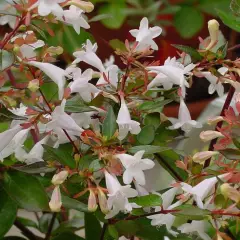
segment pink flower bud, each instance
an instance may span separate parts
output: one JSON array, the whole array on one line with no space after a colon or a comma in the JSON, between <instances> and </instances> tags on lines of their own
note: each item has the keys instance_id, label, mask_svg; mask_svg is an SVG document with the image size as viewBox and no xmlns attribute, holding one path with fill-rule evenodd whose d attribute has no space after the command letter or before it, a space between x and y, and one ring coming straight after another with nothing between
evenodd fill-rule
<instances>
[{"instance_id":1,"label":"pink flower bud","mask_svg":"<svg viewBox=\"0 0 240 240\"><path fill-rule=\"evenodd\" d=\"M107 214L109 211L107 204L107 199L105 194L99 187L98 189L98 198L101 211L105 214Z\"/></svg>"},{"instance_id":2,"label":"pink flower bud","mask_svg":"<svg viewBox=\"0 0 240 240\"><path fill-rule=\"evenodd\" d=\"M61 198L61 194L59 186L57 186L53 191L52 195L51 200L49 203L49 206L52 212L60 212L61 210L62 203Z\"/></svg>"},{"instance_id":3,"label":"pink flower bud","mask_svg":"<svg viewBox=\"0 0 240 240\"><path fill-rule=\"evenodd\" d=\"M59 172L60 173L54 175L52 179L52 184L54 184L56 186L61 184L67 179L68 175L68 171L63 171Z\"/></svg>"},{"instance_id":4,"label":"pink flower bud","mask_svg":"<svg viewBox=\"0 0 240 240\"><path fill-rule=\"evenodd\" d=\"M67 5L73 5L81 9L85 12L89 13L93 11L94 9L94 5L90 2L79 0L71 0L73 1L69 1Z\"/></svg>"},{"instance_id":5,"label":"pink flower bud","mask_svg":"<svg viewBox=\"0 0 240 240\"><path fill-rule=\"evenodd\" d=\"M88 200L88 209L91 213L92 212L96 211L98 207L95 194L93 190L89 189L90 194Z\"/></svg>"},{"instance_id":6,"label":"pink flower bud","mask_svg":"<svg viewBox=\"0 0 240 240\"><path fill-rule=\"evenodd\" d=\"M225 184L222 184L220 188L221 192L227 200L227 198L228 198L232 200L238 204L240 201L240 192L229 184L227 183L223 183Z\"/></svg>"},{"instance_id":7,"label":"pink flower bud","mask_svg":"<svg viewBox=\"0 0 240 240\"><path fill-rule=\"evenodd\" d=\"M209 118L207 122L208 122L209 125L214 125L218 123L219 122L223 121L225 119L221 116L217 116L215 117Z\"/></svg>"},{"instance_id":8,"label":"pink flower bud","mask_svg":"<svg viewBox=\"0 0 240 240\"><path fill-rule=\"evenodd\" d=\"M200 133L200 137L203 142L211 141L212 140L219 137L223 137L225 136L220 133L221 132L209 130L208 131L204 131Z\"/></svg>"},{"instance_id":9,"label":"pink flower bud","mask_svg":"<svg viewBox=\"0 0 240 240\"><path fill-rule=\"evenodd\" d=\"M204 152L199 152L194 155L193 157L193 161L200 164L204 164L205 161L215 155L219 154L218 152L212 151L202 151Z\"/></svg>"}]
</instances>

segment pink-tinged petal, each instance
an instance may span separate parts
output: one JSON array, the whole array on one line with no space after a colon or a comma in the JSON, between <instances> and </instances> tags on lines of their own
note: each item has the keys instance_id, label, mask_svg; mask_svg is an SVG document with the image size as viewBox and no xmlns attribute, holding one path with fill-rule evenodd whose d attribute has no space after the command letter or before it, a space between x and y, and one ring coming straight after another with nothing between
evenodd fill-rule
<instances>
[{"instance_id":1,"label":"pink-tinged petal","mask_svg":"<svg viewBox=\"0 0 240 240\"><path fill-rule=\"evenodd\" d=\"M52 212L60 212L61 210L62 205L61 194L59 186L57 186L53 191L52 195L51 200L49 203L49 206Z\"/></svg>"}]
</instances>

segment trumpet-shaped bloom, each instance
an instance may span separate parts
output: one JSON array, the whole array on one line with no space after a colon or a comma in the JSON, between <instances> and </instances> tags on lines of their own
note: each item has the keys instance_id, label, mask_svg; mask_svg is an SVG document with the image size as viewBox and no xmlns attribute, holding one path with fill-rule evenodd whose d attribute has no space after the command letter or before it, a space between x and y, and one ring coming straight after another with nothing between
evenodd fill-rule
<instances>
[{"instance_id":1,"label":"trumpet-shaped bloom","mask_svg":"<svg viewBox=\"0 0 240 240\"><path fill-rule=\"evenodd\" d=\"M72 78L75 80L69 84L70 90L71 88L71 93L79 93L79 94L84 101L89 102L93 99L92 98L100 91L92 84L88 82L92 79L93 72L91 69L87 69L85 72L81 73L81 69L78 68L78 74L76 78ZM75 72L74 76L76 74Z\"/></svg>"},{"instance_id":2,"label":"trumpet-shaped bloom","mask_svg":"<svg viewBox=\"0 0 240 240\"><path fill-rule=\"evenodd\" d=\"M65 171L62 171L54 175L51 182L52 182L52 184L56 185L54 186L60 185L67 179L68 175L68 171L64 170Z\"/></svg>"},{"instance_id":3,"label":"trumpet-shaped bloom","mask_svg":"<svg viewBox=\"0 0 240 240\"><path fill-rule=\"evenodd\" d=\"M129 132L136 135L140 133L141 130L140 125L137 121L131 120L131 117L128 109L124 99L125 98L121 97L121 107L118 114L117 121L119 128L119 137L118 135L119 140L122 140L127 136L128 132Z\"/></svg>"},{"instance_id":4,"label":"trumpet-shaped bloom","mask_svg":"<svg viewBox=\"0 0 240 240\"><path fill-rule=\"evenodd\" d=\"M59 96L59 100L62 100L64 93L64 87L66 82L65 75L65 71L62 69L54 65L49 63L45 63L33 61L29 61L28 64L40 69L42 71L54 82L58 85Z\"/></svg>"},{"instance_id":5,"label":"trumpet-shaped bloom","mask_svg":"<svg viewBox=\"0 0 240 240\"><path fill-rule=\"evenodd\" d=\"M186 223L180 226L178 229L179 230L183 233L189 234L196 233L202 238L200 239L206 240L210 240L213 238L210 238L206 232L206 222L204 221L193 221L190 223Z\"/></svg>"},{"instance_id":6,"label":"trumpet-shaped bloom","mask_svg":"<svg viewBox=\"0 0 240 240\"><path fill-rule=\"evenodd\" d=\"M99 79L97 83L97 85L104 85L109 83L116 88L117 88L118 82L118 75L119 69L117 65L112 65L108 67L107 66L106 72L105 70L102 74L101 72L101 77ZM107 78L107 82L106 80L105 78Z\"/></svg>"},{"instance_id":7,"label":"trumpet-shaped bloom","mask_svg":"<svg viewBox=\"0 0 240 240\"><path fill-rule=\"evenodd\" d=\"M189 111L183 99L184 98L180 98L180 104L178 117L178 121L175 123L172 121L175 124L172 126L168 128L172 129L176 129L181 128L183 131L188 132L194 127L197 128L201 128L202 126L202 124L197 122L196 121L191 119L191 116Z\"/></svg>"},{"instance_id":8,"label":"trumpet-shaped bloom","mask_svg":"<svg viewBox=\"0 0 240 240\"><path fill-rule=\"evenodd\" d=\"M80 29L81 27L85 29L89 29L90 27L90 26L84 18L83 15L83 10L73 5L71 5L69 9L70 10L64 10L63 14L64 18L60 18L59 20L63 21L68 24L73 26L74 30L79 34L80 34Z\"/></svg>"},{"instance_id":9,"label":"trumpet-shaped bloom","mask_svg":"<svg viewBox=\"0 0 240 240\"><path fill-rule=\"evenodd\" d=\"M52 119L48 124L47 122L47 131L53 130L53 131L57 130L62 129L69 131L75 132L75 135L79 135L83 130L84 129L80 128L72 118L71 116L64 112L66 101L65 99L64 99L61 104L61 105L56 107L52 113L51 115Z\"/></svg>"},{"instance_id":10,"label":"trumpet-shaped bloom","mask_svg":"<svg viewBox=\"0 0 240 240\"><path fill-rule=\"evenodd\" d=\"M115 59L114 55L111 55L108 60L107 58L104 63L104 67L107 68L113 65L114 65L115 61Z\"/></svg>"},{"instance_id":11,"label":"trumpet-shaped bloom","mask_svg":"<svg viewBox=\"0 0 240 240\"><path fill-rule=\"evenodd\" d=\"M105 70L105 69L102 62L96 54L97 47L97 43L96 43L93 45L90 40L87 40L86 44L84 45L83 46L83 50L75 52L73 54L76 59L74 59L76 60L72 63L75 64L82 62L82 61L96 68L101 72L104 72Z\"/></svg>"},{"instance_id":12,"label":"trumpet-shaped bloom","mask_svg":"<svg viewBox=\"0 0 240 240\"><path fill-rule=\"evenodd\" d=\"M199 152L195 154L194 153L193 160L193 161L198 163L200 164L204 164L204 162L208 159L209 159L214 156L219 154L218 152L214 151L202 151L204 152Z\"/></svg>"},{"instance_id":13,"label":"trumpet-shaped bloom","mask_svg":"<svg viewBox=\"0 0 240 240\"><path fill-rule=\"evenodd\" d=\"M156 27L149 28L149 22L147 18L145 17L141 20L139 29L135 29L130 31L131 35L136 38L137 43L138 41L137 50L139 50L140 51L150 47L151 48L154 50L158 50L158 45L152 40L157 37L161 34L162 30L161 28L156 26Z\"/></svg>"},{"instance_id":14,"label":"trumpet-shaped bloom","mask_svg":"<svg viewBox=\"0 0 240 240\"><path fill-rule=\"evenodd\" d=\"M162 86L166 90L170 90L173 86L173 84L167 76L161 73L158 73L156 77L148 84L147 89L149 90L155 87Z\"/></svg>"},{"instance_id":15,"label":"trumpet-shaped bloom","mask_svg":"<svg viewBox=\"0 0 240 240\"><path fill-rule=\"evenodd\" d=\"M133 204L129 203L128 198L136 197L138 194L136 190L132 189L130 185L122 186L121 185L115 176L113 176L106 171L105 172L106 185L109 193L108 192L108 197L109 197L107 202L108 206L108 209L111 211L106 215L106 219L112 218L120 212L129 212L131 211L133 207L139 207L135 204Z\"/></svg>"},{"instance_id":16,"label":"trumpet-shaped bloom","mask_svg":"<svg viewBox=\"0 0 240 240\"><path fill-rule=\"evenodd\" d=\"M148 67L147 69L154 72L164 74L167 78L160 80L163 82L169 81L172 83L171 84L175 84L180 86L182 90L182 96L185 97L186 91L185 87L189 87L189 85L186 79L185 75L189 75L192 73L191 72L195 66L194 64L190 64L186 66L183 65L177 61L175 57L171 59L170 56L165 62L163 66L158 66ZM170 83L164 83L169 85L166 86L171 87Z\"/></svg>"},{"instance_id":17,"label":"trumpet-shaped bloom","mask_svg":"<svg viewBox=\"0 0 240 240\"><path fill-rule=\"evenodd\" d=\"M203 142L211 141L212 140L216 138L223 137L225 136L221 133L217 131L209 130L205 131L203 131L200 133L200 137Z\"/></svg>"},{"instance_id":18,"label":"trumpet-shaped bloom","mask_svg":"<svg viewBox=\"0 0 240 240\"><path fill-rule=\"evenodd\" d=\"M123 176L123 181L125 184L129 184L135 179L137 183L141 185L145 185L145 176L143 171L146 170L153 168L155 164L152 160L146 158L142 159L143 156L145 151L138 151L134 156L126 154L117 154L116 157L119 158L123 165L125 169Z\"/></svg>"},{"instance_id":19,"label":"trumpet-shaped bloom","mask_svg":"<svg viewBox=\"0 0 240 240\"><path fill-rule=\"evenodd\" d=\"M10 0L6 1L2 1L0 4L0 11L6 13L6 15L1 16L0 19L0 25L4 25L7 24L13 29L16 23L16 19L17 19L14 15L18 14L17 13L16 8L11 4L15 4Z\"/></svg>"},{"instance_id":20,"label":"trumpet-shaped bloom","mask_svg":"<svg viewBox=\"0 0 240 240\"><path fill-rule=\"evenodd\" d=\"M56 186L53 191L52 194L51 199L49 203L49 206L52 212L59 212L61 211L62 203L60 188L59 186Z\"/></svg>"}]
</instances>

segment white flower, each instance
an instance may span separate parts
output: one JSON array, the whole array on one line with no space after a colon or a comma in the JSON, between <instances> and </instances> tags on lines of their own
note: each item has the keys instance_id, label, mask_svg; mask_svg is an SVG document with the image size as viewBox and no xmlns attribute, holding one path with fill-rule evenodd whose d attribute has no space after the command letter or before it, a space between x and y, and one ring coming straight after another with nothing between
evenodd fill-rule
<instances>
[{"instance_id":1,"label":"white flower","mask_svg":"<svg viewBox=\"0 0 240 240\"><path fill-rule=\"evenodd\" d=\"M211 240L213 239L209 237L205 231L206 231L206 222L204 221L193 221L190 223L186 223L177 228L183 233L190 233L190 234L195 232L196 233L202 238L200 239L207 240Z\"/></svg>"},{"instance_id":2,"label":"white flower","mask_svg":"<svg viewBox=\"0 0 240 240\"><path fill-rule=\"evenodd\" d=\"M75 132L74 136L75 135L78 135L84 131L83 129L79 127L76 123L71 117L71 116L64 112L66 101L64 98L60 106L57 106L54 110L51 115L52 119L48 124L47 122L47 131L53 130L53 131L61 129L73 132Z\"/></svg>"},{"instance_id":3,"label":"white flower","mask_svg":"<svg viewBox=\"0 0 240 240\"><path fill-rule=\"evenodd\" d=\"M36 7L38 7L38 12L40 16L46 16L50 14L51 13L56 16L59 17L63 16L63 10L61 6L58 4L65 2L65 0L38 0L36 3L31 6L29 10L34 9Z\"/></svg>"},{"instance_id":4,"label":"white flower","mask_svg":"<svg viewBox=\"0 0 240 240\"><path fill-rule=\"evenodd\" d=\"M209 44L206 48L206 50L211 50L217 43L218 42L219 28L220 25L217 20L213 19L209 21L208 22L208 27L210 36L210 40L211 40Z\"/></svg>"},{"instance_id":5,"label":"white flower","mask_svg":"<svg viewBox=\"0 0 240 240\"><path fill-rule=\"evenodd\" d=\"M165 75L161 73L158 73L156 77L148 84L147 89L149 90L155 87L162 86L166 90L170 90L173 86L173 84L169 78ZM153 70L152 72L154 72Z\"/></svg>"},{"instance_id":6,"label":"white flower","mask_svg":"<svg viewBox=\"0 0 240 240\"><path fill-rule=\"evenodd\" d=\"M191 116L189 111L183 99L184 98L180 98L180 105L179 109L178 120L173 126L169 127L169 129L176 129L181 128L183 131L188 132L194 127L197 128L201 128L202 126L202 124L197 122L196 121L191 119ZM173 122L175 121L170 120Z\"/></svg>"},{"instance_id":7,"label":"white flower","mask_svg":"<svg viewBox=\"0 0 240 240\"><path fill-rule=\"evenodd\" d=\"M138 151L134 156L126 154L117 154L116 157L119 158L123 165L125 169L123 176L123 181L125 184L129 184L135 179L137 183L141 185L145 185L145 179L144 172L142 171L147 170L153 168L155 164L152 160L146 158L142 159L143 156L145 151Z\"/></svg>"},{"instance_id":8,"label":"white flower","mask_svg":"<svg viewBox=\"0 0 240 240\"><path fill-rule=\"evenodd\" d=\"M25 117L26 116L26 112L28 107L27 107L23 104L21 102L19 108L8 109L9 111L16 115L21 117Z\"/></svg>"},{"instance_id":9,"label":"white flower","mask_svg":"<svg viewBox=\"0 0 240 240\"><path fill-rule=\"evenodd\" d=\"M50 199L49 206L52 212L59 212L61 211L62 203L60 188L59 186L56 186L53 191L52 194L51 201Z\"/></svg>"},{"instance_id":10,"label":"white flower","mask_svg":"<svg viewBox=\"0 0 240 240\"><path fill-rule=\"evenodd\" d=\"M13 29L15 27L16 21L17 18L14 16L12 16L17 14L17 12L15 8L12 4L15 4L10 0L8 1L4 1L0 3L0 11L5 13L7 15L0 16L0 25L4 25L7 24ZM9 14L11 15L8 15Z\"/></svg>"},{"instance_id":11,"label":"white flower","mask_svg":"<svg viewBox=\"0 0 240 240\"><path fill-rule=\"evenodd\" d=\"M158 50L158 48L157 44L152 40L157 37L161 34L162 30L161 28L156 26L156 27L149 28L149 23L147 18L145 17L141 20L139 29L140 30L136 29L130 31L131 35L136 38L136 40L138 43L137 50L141 51L149 47L153 49L154 50Z\"/></svg>"},{"instance_id":12,"label":"white flower","mask_svg":"<svg viewBox=\"0 0 240 240\"><path fill-rule=\"evenodd\" d=\"M65 71L62 69L54 65L49 63L45 63L33 61L29 61L28 64L40 69L42 71L54 82L58 85L59 96L59 100L62 100L64 93L64 87L66 82L65 75Z\"/></svg>"},{"instance_id":13,"label":"white flower","mask_svg":"<svg viewBox=\"0 0 240 240\"><path fill-rule=\"evenodd\" d=\"M68 171L64 170L65 171L62 171L54 175L51 182L52 182L52 184L56 185L54 186L61 185L66 180L69 174L68 175Z\"/></svg>"},{"instance_id":14,"label":"white flower","mask_svg":"<svg viewBox=\"0 0 240 240\"><path fill-rule=\"evenodd\" d=\"M71 93L79 93L79 94L84 101L89 102L93 99L92 98L100 91L92 84L88 82L92 79L93 71L92 69L87 69L85 72L81 73L81 69L79 67L77 77L74 77L73 79L74 81L69 84L70 90L71 88Z\"/></svg>"},{"instance_id":15,"label":"white flower","mask_svg":"<svg viewBox=\"0 0 240 240\"><path fill-rule=\"evenodd\" d=\"M101 72L104 72L105 70L105 69L102 62L96 54L97 47L97 43L96 43L93 45L90 40L87 40L86 44L84 45L83 46L83 50L75 52L74 52L73 56L77 58L76 59L73 63L74 64L76 64L83 61L84 62L96 68Z\"/></svg>"},{"instance_id":16,"label":"white flower","mask_svg":"<svg viewBox=\"0 0 240 240\"><path fill-rule=\"evenodd\" d=\"M140 125L137 121L131 120L131 117L129 111L125 102L124 98L121 95L121 107L118 114L117 121L119 128L119 137L118 135L119 140L123 140L127 135L129 131L133 134L135 135L139 134L141 130Z\"/></svg>"},{"instance_id":17,"label":"white flower","mask_svg":"<svg viewBox=\"0 0 240 240\"><path fill-rule=\"evenodd\" d=\"M214 75L210 72L201 72L201 76L202 74L210 83L208 90L209 94L213 94L216 90L218 94L221 98L224 94L224 88L222 84L219 80L219 78ZM225 67L221 67L223 68L218 69L218 72L222 75L224 76L228 70L229 69Z\"/></svg>"},{"instance_id":18,"label":"white flower","mask_svg":"<svg viewBox=\"0 0 240 240\"><path fill-rule=\"evenodd\" d=\"M182 190L188 194L192 195L194 200L196 201L198 207L202 209L204 209L205 208L203 202L206 197L213 191L215 186L218 181L218 178L222 179L223 179L229 175L230 174L222 174L224 175L219 175L217 179L217 177L214 177L206 179L201 182L195 186L193 187L186 183L181 183L182 189Z\"/></svg>"},{"instance_id":19,"label":"white flower","mask_svg":"<svg viewBox=\"0 0 240 240\"><path fill-rule=\"evenodd\" d=\"M112 65L110 66L102 73L101 72L101 77L99 79L97 83L97 85L104 85L109 83L115 87L116 89L118 85L118 75L119 69L117 65ZM106 77L109 82L106 81L105 77Z\"/></svg>"},{"instance_id":20,"label":"white flower","mask_svg":"<svg viewBox=\"0 0 240 240\"><path fill-rule=\"evenodd\" d=\"M108 194L108 201L107 201L110 212L106 215L106 219L112 218L120 212L131 212L133 207L139 207L134 204L129 203L128 198L136 197L138 194L136 190L132 189L130 185L122 186L121 186L119 182L115 176L113 176L106 171L105 172L106 185L109 193Z\"/></svg>"},{"instance_id":21,"label":"white flower","mask_svg":"<svg viewBox=\"0 0 240 240\"><path fill-rule=\"evenodd\" d=\"M64 10L63 15L65 17L58 19L68 24L73 26L74 30L79 34L80 34L80 29L81 27L89 30L90 26L84 18L83 15L82 17L84 11L77 7L73 5L71 5L69 9L70 10Z\"/></svg>"},{"instance_id":22,"label":"white flower","mask_svg":"<svg viewBox=\"0 0 240 240\"><path fill-rule=\"evenodd\" d=\"M58 128L55 128L53 133L52 134L52 138L54 142L55 142L53 147L56 148L58 148L60 144L64 144L69 142L70 141L69 139L61 128L57 127ZM79 132L69 131L67 131L68 134L73 141L74 141L78 138L75 137L75 135L79 135Z\"/></svg>"},{"instance_id":23,"label":"white flower","mask_svg":"<svg viewBox=\"0 0 240 240\"><path fill-rule=\"evenodd\" d=\"M4 160L3 159L18 151L19 148L23 148L22 147L27 138L28 134L30 130L31 129L24 129L19 131L18 131L12 139L0 152L0 160ZM8 130L9 131L12 129ZM1 141L3 141L2 139Z\"/></svg>"},{"instance_id":24,"label":"white flower","mask_svg":"<svg viewBox=\"0 0 240 240\"><path fill-rule=\"evenodd\" d=\"M168 232L174 236L178 235L176 234L179 234L171 229L176 217L173 215L169 213L167 214L158 214L147 217L147 218L152 220L151 223L151 225L156 226L166 225ZM173 201L178 190L177 188L171 188L171 189L167 191L161 195L163 201L163 205L162 206L164 210L170 210L180 205L182 203L179 201L174 204L172 204ZM159 206L155 208L155 212L157 212L161 210L161 206L160 208Z\"/></svg>"},{"instance_id":25,"label":"white flower","mask_svg":"<svg viewBox=\"0 0 240 240\"><path fill-rule=\"evenodd\" d=\"M172 85L173 84L178 85L181 87L182 91L182 96L185 97L186 91L185 87L189 87L189 83L186 80L185 74L186 75L191 75L191 72L195 66L194 64L190 64L186 66L183 65L176 60L176 57L172 58L171 60L170 56L165 62L163 66L159 66L147 67L148 70L158 73L162 73L162 74L169 78L164 81L170 81ZM168 86L172 86L169 82L168 85Z\"/></svg>"},{"instance_id":26,"label":"white flower","mask_svg":"<svg viewBox=\"0 0 240 240\"><path fill-rule=\"evenodd\" d=\"M111 66L112 64L113 66L115 62L115 58L114 55L112 55L108 58L110 59L106 59L103 65L104 65L105 68L107 68Z\"/></svg>"}]
</instances>

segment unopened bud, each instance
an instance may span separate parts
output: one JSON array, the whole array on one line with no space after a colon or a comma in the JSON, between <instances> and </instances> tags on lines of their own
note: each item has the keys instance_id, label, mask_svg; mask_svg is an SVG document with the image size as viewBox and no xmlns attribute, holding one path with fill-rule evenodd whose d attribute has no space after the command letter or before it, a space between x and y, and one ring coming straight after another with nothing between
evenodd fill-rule
<instances>
[{"instance_id":1,"label":"unopened bud","mask_svg":"<svg viewBox=\"0 0 240 240\"><path fill-rule=\"evenodd\" d=\"M49 203L49 206L52 212L60 212L61 210L62 205L61 194L59 186L57 186L53 191L52 195L51 200Z\"/></svg>"},{"instance_id":2,"label":"unopened bud","mask_svg":"<svg viewBox=\"0 0 240 240\"><path fill-rule=\"evenodd\" d=\"M20 47L18 45L14 45L13 51L14 53L18 53L20 51Z\"/></svg>"},{"instance_id":3,"label":"unopened bud","mask_svg":"<svg viewBox=\"0 0 240 240\"><path fill-rule=\"evenodd\" d=\"M36 92L39 88L39 80L37 79L33 79L35 80L30 81L28 85L28 89L32 92Z\"/></svg>"},{"instance_id":4,"label":"unopened bud","mask_svg":"<svg viewBox=\"0 0 240 240\"><path fill-rule=\"evenodd\" d=\"M209 125L214 125L218 123L219 122L221 122L225 119L221 116L217 116L215 117L209 118L207 122L208 122Z\"/></svg>"},{"instance_id":5,"label":"unopened bud","mask_svg":"<svg viewBox=\"0 0 240 240\"><path fill-rule=\"evenodd\" d=\"M18 31L22 31L25 32L27 29L28 28L24 25L21 25L18 29L20 30Z\"/></svg>"},{"instance_id":6,"label":"unopened bud","mask_svg":"<svg viewBox=\"0 0 240 240\"><path fill-rule=\"evenodd\" d=\"M209 50L213 48L218 41L219 30L219 26L220 26L217 20L213 19L208 22L208 27L210 36L210 40L211 40L209 44L206 48L206 50Z\"/></svg>"},{"instance_id":7,"label":"unopened bud","mask_svg":"<svg viewBox=\"0 0 240 240\"><path fill-rule=\"evenodd\" d=\"M63 171L59 172L60 173L54 175L52 179L52 184L54 184L56 186L61 184L67 179L68 175L68 171Z\"/></svg>"},{"instance_id":8,"label":"unopened bud","mask_svg":"<svg viewBox=\"0 0 240 240\"><path fill-rule=\"evenodd\" d=\"M73 1L69 1L67 5L73 5L81 9L85 12L89 13L93 11L94 10L94 6L91 2L79 0L71 0Z\"/></svg>"},{"instance_id":9,"label":"unopened bud","mask_svg":"<svg viewBox=\"0 0 240 240\"><path fill-rule=\"evenodd\" d=\"M205 161L213 156L218 155L218 152L212 151L202 151L204 152L199 152L194 155L193 157L193 161L200 164L204 164Z\"/></svg>"},{"instance_id":10,"label":"unopened bud","mask_svg":"<svg viewBox=\"0 0 240 240\"><path fill-rule=\"evenodd\" d=\"M63 52L63 48L59 46L55 47L52 46L48 48L47 51L49 53L57 55L61 55Z\"/></svg>"},{"instance_id":11,"label":"unopened bud","mask_svg":"<svg viewBox=\"0 0 240 240\"><path fill-rule=\"evenodd\" d=\"M93 190L90 189L89 191L90 193L88 200L88 209L90 212L94 212L96 211L98 207L95 194Z\"/></svg>"},{"instance_id":12,"label":"unopened bud","mask_svg":"<svg viewBox=\"0 0 240 240\"><path fill-rule=\"evenodd\" d=\"M204 131L200 133L200 137L203 142L211 141L212 140L219 137L224 137L224 135L217 131L207 130L209 131Z\"/></svg>"},{"instance_id":13,"label":"unopened bud","mask_svg":"<svg viewBox=\"0 0 240 240\"><path fill-rule=\"evenodd\" d=\"M99 187L98 189L98 198L101 211L105 214L107 214L109 211L107 204L107 199L105 194Z\"/></svg>"},{"instance_id":14,"label":"unopened bud","mask_svg":"<svg viewBox=\"0 0 240 240\"><path fill-rule=\"evenodd\" d=\"M220 188L221 192L226 199L228 198L232 200L237 203L239 203L240 201L240 192L229 184L227 183L223 183L225 184L222 184Z\"/></svg>"}]
</instances>

